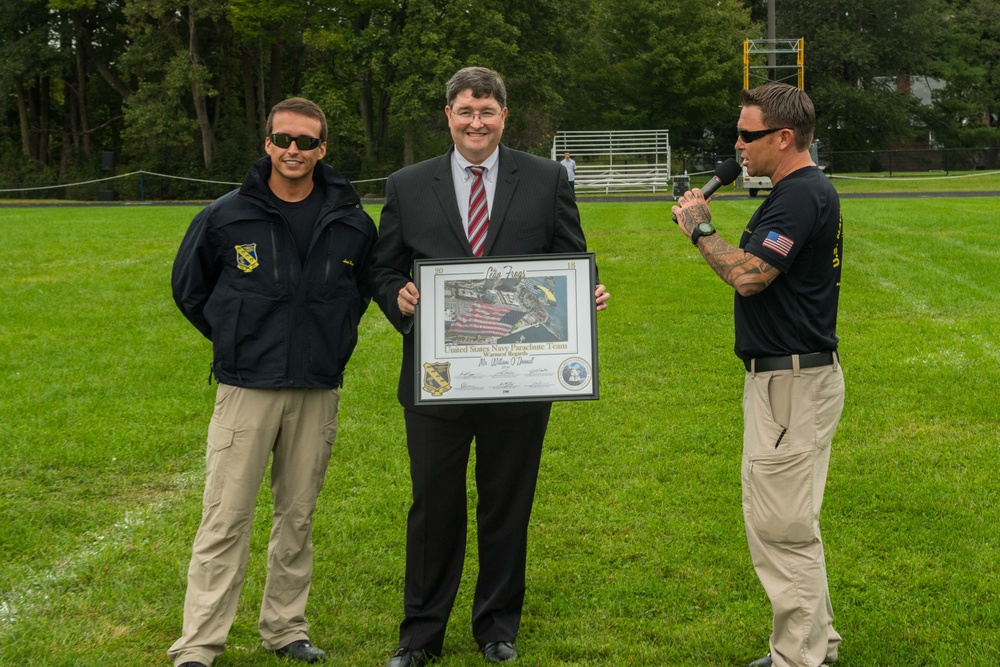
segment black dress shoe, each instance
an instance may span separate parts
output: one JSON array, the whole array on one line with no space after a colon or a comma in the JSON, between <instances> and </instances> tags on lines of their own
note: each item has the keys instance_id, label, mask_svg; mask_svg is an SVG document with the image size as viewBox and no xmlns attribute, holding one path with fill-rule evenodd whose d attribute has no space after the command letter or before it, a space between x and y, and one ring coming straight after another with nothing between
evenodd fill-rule
<instances>
[{"instance_id":1,"label":"black dress shoe","mask_svg":"<svg viewBox=\"0 0 1000 667\"><path fill-rule=\"evenodd\" d=\"M517 658L518 654L514 647L512 642L489 642L482 646L482 653L486 661L496 663L511 661Z\"/></svg>"},{"instance_id":2,"label":"black dress shoe","mask_svg":"<svg viewBox=\"0 0 1000 667\"><path fill-rule=\"evenodd\" d=\"M204 663L192 661L188 661L176 666L179 667L208 667Z\"/></svg>"},{"instance_id":3,"label":"black dress shoe","mask_svg":"<svg viewBox=\"0 0 1000 667\"><path fill-rule=\"evenodd\" d=\"M434 660L434 656L423 650L413 650L401 647L387 663L385 667L421 667L430 663Z\"/></svg>"},{"instance_id":4,"label":"black dress shoe","mask_svg":"<svg viewBox=\"0 0 1000 667\"><path fill-rule=\"evenodd\" d=\"M326 653L313 645L307 640L297 640L275 651L275 653L278 657L301 661L308 663L314 663L322 661L326 659Z\"/></svg>"}]
</instances>

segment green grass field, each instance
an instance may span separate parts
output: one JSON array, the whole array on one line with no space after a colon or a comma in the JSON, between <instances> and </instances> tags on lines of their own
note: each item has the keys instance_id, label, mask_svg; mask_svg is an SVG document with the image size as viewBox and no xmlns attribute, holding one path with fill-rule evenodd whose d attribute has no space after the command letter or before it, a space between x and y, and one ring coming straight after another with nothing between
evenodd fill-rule
<instances>
[{"instance_id":1,"label":"green grass field","mask_svg":"<svg viewBox=\"0 0 1000 667\"><path fill-rule=\"evenodd\" d=\"M187 563L200 512L205 434L216 387L207 385L210 345L179 315L170 298L169 275L174 253L196 207L121 206L85 208L0 209L0 243L5 255L0 332L0 517L0 666L168 666L165 651L179 633ZM524 666L597 665L739 666L765 653L771 613L747 555L740 505L742 366L732 354L732 294L669 221L668 203L582 203L583 222L613 304L599 318L601 400L556 404L547 439L531 532L526 610L518 645ZM845 258L839 329L848 400L834 447L823 520L831 587L842 644L840 667L995 666L1000 662L1000 475L1000 296L996 287L1000 248L996 198L845 199ZM409 485L401 410L395 400L400 340L375 307L367 314L343 395L339 437L315 521L316 564L310 605L311 637L338 665L381 666L395 648L400 612ZM221 667L282 665L260 649L256 628L271 507L267 488L261 491L248 577ZM481 666L468 626L476 548L470 531L469 563L448 635L442 667ZM758 200L722 197L712 205L721 235L734 242Z\"/></svg>"}]
</instances>

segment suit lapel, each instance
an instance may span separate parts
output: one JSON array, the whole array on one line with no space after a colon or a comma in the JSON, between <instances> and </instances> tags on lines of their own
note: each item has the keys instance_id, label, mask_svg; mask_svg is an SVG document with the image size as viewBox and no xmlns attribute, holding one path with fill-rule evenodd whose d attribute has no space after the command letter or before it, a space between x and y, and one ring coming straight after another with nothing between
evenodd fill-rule
<instances>
[{"instance_id":1,"label":"suit lapel","mask_svg":"<svg viewBox=\"0 0 1000 667\"><path fill-rule=\"evenodd\" d=\"M458 208L455 186L453 181L451 164L453 147L439 160L434 176L433 190L446 220L449 228L455 235L459 243L465 250L466 256L472 256L472 251L463 225L461 213Z\"/></svg>"},{"instance_id":2,"label":"suit lapel","mask_svg":"<svg viewBox=\"0 0 1000 667\"><path fill-rule=\"evenodd\" d=\"M484 247L484 254L489 254L502 226L519 181L516 164L512 152L501 144L499 148L500 152L498 161L496 187L494 195L493 207L489 214L489 228Z\"/></svg>"}]
</instances>

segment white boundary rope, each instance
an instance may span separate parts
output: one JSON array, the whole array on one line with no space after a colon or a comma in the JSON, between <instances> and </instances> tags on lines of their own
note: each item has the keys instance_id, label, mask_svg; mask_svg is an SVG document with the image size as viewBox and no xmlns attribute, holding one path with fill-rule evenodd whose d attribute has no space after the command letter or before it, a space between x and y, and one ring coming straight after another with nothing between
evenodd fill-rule
<instances>
[{"instance_id":1,"label":"white boundary rope","mask_svg":"<svg viewBox=\"0 0 1000 667\"><path fill-rule=\"evenodd\" d=\"M220 181L200 179L187 177L176 176L140 170L131 174L126 174L126 176L136 174L146 174L166 178L171 178L171 179L205 183L231 185L240 185L239 182Z\"/></svg>"},{"instance_id":2,"label":"white boundary rope","mask_svg":"<svg viewBox=\"0 0 1000 667\"><path fill-rule=\"evenodd\" d=\"M179 176L141 170L104 178L53 185L0 189L0 193L28 192L95 184L140 175L145 175L192 182L237 186L241 182L220 181ZM934 176L878 177L848 176L833 174L828 176L832 179L884 181L903 181L944 180L999 175L1000 171L987 171L968 174ZM386 181L387 177L359 180L351 180L354 184ZM688 177L714 173L709 171L687 173Z\"/></svg>"},{"instance_id":3,"label":"white boundary rope","mask_svg":"<svg viewBox=\"0 0 1000 667\"><path fill-rule=\"evenodd\" d=\"M133 173L99 179L56 185L19 188L0 189L0 193L43 190L82 185L86 185L113 180L137 174L142 172L131 172Z\"/></svg>"},{"instance_id":4,"label":"white boundary rope","mask_svg":"<svg viewBox=\"0 0 1000 667\"><path fill-rule=\"evenodd\" d=\"M193 182L237 186L241 184L238 182L220 181L170 175L154 172L141 170L104 178L53 185L0 189L0 193L25 192L55 189L94 184L140 175L146 175ZM352 183L367 183L387 180L387 177L362 180L352 180Z\"/></svg>"},{"instance_id":5,"label":"white boundary rope","mask_svg":"<svg viewBox=\"0 0 1000 667\"><path fill-rule=\"evenodd\" d=\"M832 179L837 178L851 180L865 180L884 181L888 180L899 181L940 180L962 178L970 178L982 176L991 176L1000 174L1000 170L991 172L981 172L970 174L918 177L871 177L849 176L842 176L835 174L828 175Z\"/></svg>"}]
</instances>

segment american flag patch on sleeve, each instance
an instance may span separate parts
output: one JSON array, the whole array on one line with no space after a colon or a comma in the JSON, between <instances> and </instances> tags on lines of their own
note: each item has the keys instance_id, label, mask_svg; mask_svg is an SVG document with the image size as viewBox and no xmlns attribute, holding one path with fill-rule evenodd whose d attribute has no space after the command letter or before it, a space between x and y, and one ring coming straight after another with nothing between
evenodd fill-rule
<instances>
[{"instance_id":1,"label":"american flag patch on sleeve","mask_svg":"<svg viewBox=\"0 0 1000 667\"><path fill-rule=\"evenodd\" d=\"M774 231L770 231L762 243L763 247L769 249L782 256L787 256L793 247L794 243L791 239Z\"/></svg>"}]
</instances>

